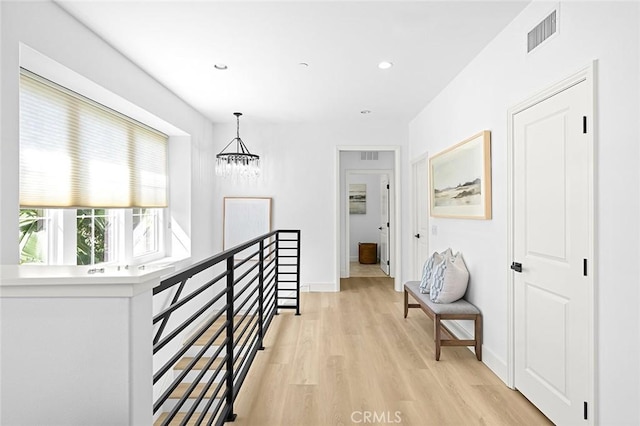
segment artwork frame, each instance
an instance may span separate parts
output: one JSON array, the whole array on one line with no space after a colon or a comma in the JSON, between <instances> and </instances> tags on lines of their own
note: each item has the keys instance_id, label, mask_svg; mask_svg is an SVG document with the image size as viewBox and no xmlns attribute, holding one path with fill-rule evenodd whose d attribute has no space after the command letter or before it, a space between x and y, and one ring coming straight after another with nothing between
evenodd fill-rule
<instances>
[{"instance_id":1,"label":"artwork frame","mask_svg":"<svg viewBox=\"0 0 640 426\"><path fill-rule=\"evenodd\" d=\"M349 214L366 214L366 195L367 191L366 184L360 183L350 183L349 186Z\"/></svg>"},{"instance_id":2,"label":"artwork frame","mask_svg":"<svg viewBox=\"0 0 640 426\"><path fill-rule=\"evenodd\" d=\"M492 218L491 148L491 134L489 130L484 130L429 158L430 188L430 216L435 217L488 220Z\"/></svg>"}]
</instances>

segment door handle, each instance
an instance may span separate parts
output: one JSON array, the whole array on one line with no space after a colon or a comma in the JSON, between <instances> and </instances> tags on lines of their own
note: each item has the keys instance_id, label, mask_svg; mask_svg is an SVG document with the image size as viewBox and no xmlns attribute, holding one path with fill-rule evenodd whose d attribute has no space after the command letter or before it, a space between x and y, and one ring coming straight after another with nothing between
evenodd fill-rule
<instances>
[{"instance_id":1,"label":"door handle","mask_svg":"<svg viewBox=\"0 0 640 426\"><path fill-rule=\"evenodd\" d=\"M414 237L416 238L420 238L420 234L418 233L419 234L415 234Z\"/></svg>"},{"instance_id":2,"label":"door handle","mask_svg":"<svg viewBox=\"0 0 640 426\"><path fill-rule=\"evenodd\" d=\"M512 262L510 268L516 272L521 273L522 271L522 264L517 262Z\"/></svg>"}]
</instances>

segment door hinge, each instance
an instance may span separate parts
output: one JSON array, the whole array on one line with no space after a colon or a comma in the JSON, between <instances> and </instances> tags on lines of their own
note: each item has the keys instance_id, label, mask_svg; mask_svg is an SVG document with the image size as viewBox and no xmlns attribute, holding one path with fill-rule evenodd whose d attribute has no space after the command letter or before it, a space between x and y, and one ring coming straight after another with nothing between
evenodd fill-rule
<instances>
[{"instance_id":1,"label":"door hinge","mask_svg":"<svg viewBox=\"0 0 640 426\"><path fill-rule=\"evenodd\" d=\"M390 261L388 260L386 262L388 267L390 265Z\"/></svg>"},{"instance_id":2,"label":"door hinge","mask_svg":"<svg viewBox=\"0 0 640 426\"><path fill-rule=\"evenodd\" d=\"M587 116L583 116L583 133L586 134L587 132Z\"/></svg>"},{"instance_id":3,"label":"door hinge","mask_svg":"<svg viewBox=\"0 0 640 426\"><path fill-rule=\"evenodd\" d=\"M386 186L386 189L390 189L390 185L388 183Z\"/></svg>"},{"instance_id":4,"label":"door hinge","mask_svg":"<svg viewBox=\"0 0 640 426\"><path fill-rule=\"evenodd\" d=\"M390 224L388 221L387 223L387 228L391 227L390 226Z\"/></svg>"},{"instance_id":5,"label":"door hinge","mask_svg":"<svg viewBox=\"0 0 640 426\"><path fill-rule=\"evenodd\" d=\"M588 264L587 259L583 259L583 274L584 276L588 276Z\"/></svg>"},{"instance_id":6,"label":"door hinge","mask_svg":"<svg viewBox=\"0 0 640 426\"><path fill-rule=\"evenodd\" d=\"M588 405L586 401L585 401L583 405L583 410L584 420L587 420L588 418Z\"/></svg>"}]
</instances>

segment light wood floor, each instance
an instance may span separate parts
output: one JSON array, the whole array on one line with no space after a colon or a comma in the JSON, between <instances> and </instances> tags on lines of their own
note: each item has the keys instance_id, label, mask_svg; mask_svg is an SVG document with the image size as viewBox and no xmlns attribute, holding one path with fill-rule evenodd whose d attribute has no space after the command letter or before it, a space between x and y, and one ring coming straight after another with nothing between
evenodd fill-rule
<instances>
[{"instance_id":1,"label":"light wood floor","mask_svg":"<svg viewBox=\"0 0 640 426\"><path fill-rule=\"evenodd\" d=\"M387 277L380 267L380 264L361 264L358 262L350 262L350 277Z\"/></svg>"},{"instance_id":2,"label":"light wood floor","mask_svg":"<svg viewBox=\"0 0 640 426\"><path fill-rule=\"evenodd\" d=\"M392 280L388 278L350 278L341 281L342 292L336 293L302 293L302 316L296 316L287 311L275 317L266 337L264 351L259 352L236 401L235 410L238 416L235 425L341 425L364 424L364 416L369 414L370 424L437 425L525 425L550 424L546 418L519 393L508 388L465 347L445 347L439 362L434 361L433 322L418 309L410 310L407 320L402 315L402 294L394 292Z\"/></svg>"}]
</instances>

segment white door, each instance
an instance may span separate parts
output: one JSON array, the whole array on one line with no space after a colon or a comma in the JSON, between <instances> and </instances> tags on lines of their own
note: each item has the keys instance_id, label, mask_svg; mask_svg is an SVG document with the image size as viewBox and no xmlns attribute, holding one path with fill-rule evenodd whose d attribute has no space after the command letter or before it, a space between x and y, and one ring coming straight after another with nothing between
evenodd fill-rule
<instances>
[{"instance_id":1,"label":"white door","mask_svg":"<svg viewBox=\"0 0 640 426\"><path fill-rule=\"evenodd\" d=\"M513 230L515 317L515 386L555 423L561 425L586 423L593 373L590 361L592 355L591 324L589 261L590 246L589 205L590 147L586 124L589 107L588 84L583 81L518 113L513 116L514 205Z\"/></svg>"},{"instance_id":2,"label":"white door","mask_svg":"<svg viewBox=\"0 0 640 426\"><path fill-rule=\"evenodd\" d=\"M429 256L428 243L428 228L429 224L428 199L429 186L428 179L428 157L426 157L413 163L413 185L414 229L413 238L414 242L413 246L414 260L414 279L418 280L421 278L423 265Z\"/></svg>"},{"instance_id":3,"label":"white door","mask_svg":"<svg viewBox=\"0 0 640 426\"><path fill-rule=\"evenodd\" d=\"M379 227L380 233L380 266L383 272L388 276L390 272L389 245L390 247L390 232L389 228L390 224L389 213L390 199L389 194L390 192L389 179L387 175L382 175L380 180L381 220L381 226Z\"/></svg>"}]
</instances>

